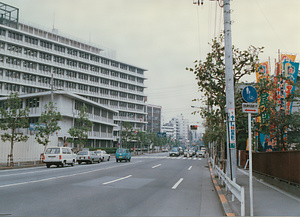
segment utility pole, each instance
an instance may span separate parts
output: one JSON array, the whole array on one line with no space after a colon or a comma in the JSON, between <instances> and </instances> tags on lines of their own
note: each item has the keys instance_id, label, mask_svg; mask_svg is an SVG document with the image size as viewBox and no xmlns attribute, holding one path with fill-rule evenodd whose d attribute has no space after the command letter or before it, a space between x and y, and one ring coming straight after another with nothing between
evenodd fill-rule
<instances>
[{"instance_id":1,"label":"utility pole","mask_svg":"<svg viewBox=\"0 0 300 217\"><path fill-rule=\"evenodd\" d=\"M231 18L230 13L231 13L230 6L230 0L223 0L224 27L225 49L225 74L226 96L226 111L229 129L227 141L228 141L230 156L231 171L228 171L227 173L235 182L236 178L236 172L237 168L236 161L236 137L235 110L234 87L233 69L232 50L231 22ZM195 1L192 3L200 5L200 0ZM201 5L203 4L203 0L201 0Z\"/></svg>"},{"instance_id":2,"label":"utility pole","mask_svg":"<svg viewBox=\"0 0 300 217\"><path fill-rule=\"evenodd\" d=\"M236 161L236 145L235 110L234 87L233 69L232 50L231 22L230 12L231 14L230 5L230 0L224 0L223 8L224 18L224 25L225 47L225 73L226 95L226 108L228 116L229 124L229 141L230 157L232 172L231 176L233 180L236 180L236 172L237 168Z\"/></svg>"}]
</instances>

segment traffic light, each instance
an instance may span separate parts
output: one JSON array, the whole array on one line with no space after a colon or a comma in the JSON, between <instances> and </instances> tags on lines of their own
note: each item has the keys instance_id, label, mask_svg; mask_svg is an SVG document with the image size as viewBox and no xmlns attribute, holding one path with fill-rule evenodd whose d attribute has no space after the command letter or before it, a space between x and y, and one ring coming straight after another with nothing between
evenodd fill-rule
<instances>
[{"instance_id":1,"label":"traffic light","mask_svg":"<svg viewBox=\"0 0 300 217\"><path fill-rule=\"evenodd\" d=\"M197 130L197 125L191 125L190 128L192 130Z\"/></svg>"}]
</instances>

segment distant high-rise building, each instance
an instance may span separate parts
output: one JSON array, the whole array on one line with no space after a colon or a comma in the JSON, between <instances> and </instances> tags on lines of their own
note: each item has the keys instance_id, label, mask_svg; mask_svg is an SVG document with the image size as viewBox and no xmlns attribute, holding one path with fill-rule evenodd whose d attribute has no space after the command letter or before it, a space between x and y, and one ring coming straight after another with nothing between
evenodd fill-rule
<instances>
[{"instance_id":1,"label":"distant high-rise building","mask_svg":"<svg viewBox=\"0 0 300 217\"><path fill-rule=\"evenodd\" d=\"M162 107L157 105L146 104L148 105L146 106L147 112L147 131L152 132L161 132L161 113Z\"/></svg>"}]
</instances>

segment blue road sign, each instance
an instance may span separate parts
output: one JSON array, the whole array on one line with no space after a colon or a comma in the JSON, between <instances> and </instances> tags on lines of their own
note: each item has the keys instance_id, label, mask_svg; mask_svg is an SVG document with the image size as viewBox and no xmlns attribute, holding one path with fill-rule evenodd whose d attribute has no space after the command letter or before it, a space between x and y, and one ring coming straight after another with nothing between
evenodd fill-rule
<instances>
[{"instance_id":1,"label":"blue road sign","mask_svg":"<svg viewBox=\"0 0 300 217\"><path fill-rule=\"evenodd\" d=\"M257 100L257 96L258 96L257 92L255 88L251 86L247 86L243 89L242 94L242 96L245 101L249 103L252 103L256 101Z\"/></svg>"}]
</instances>

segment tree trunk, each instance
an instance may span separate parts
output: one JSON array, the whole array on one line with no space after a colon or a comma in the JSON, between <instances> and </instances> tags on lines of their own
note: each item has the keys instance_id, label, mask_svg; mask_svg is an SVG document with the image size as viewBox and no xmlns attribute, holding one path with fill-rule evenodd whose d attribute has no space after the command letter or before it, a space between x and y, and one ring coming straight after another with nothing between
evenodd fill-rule
<instances>
[{"instance_id":1,"label":"tree trunk","mask_svg":"<svg viewBox=\"0 0 300 217\"><path fill-rule=\"evenodd\" d=\"M14 139L13 141L14 137L14 129L12 129L11 142L10 140L11 144L11 148L10 157L10 163L9 161L10 165L14 166L13 155L13 151Z\"/></svg>"}]
</instances>

